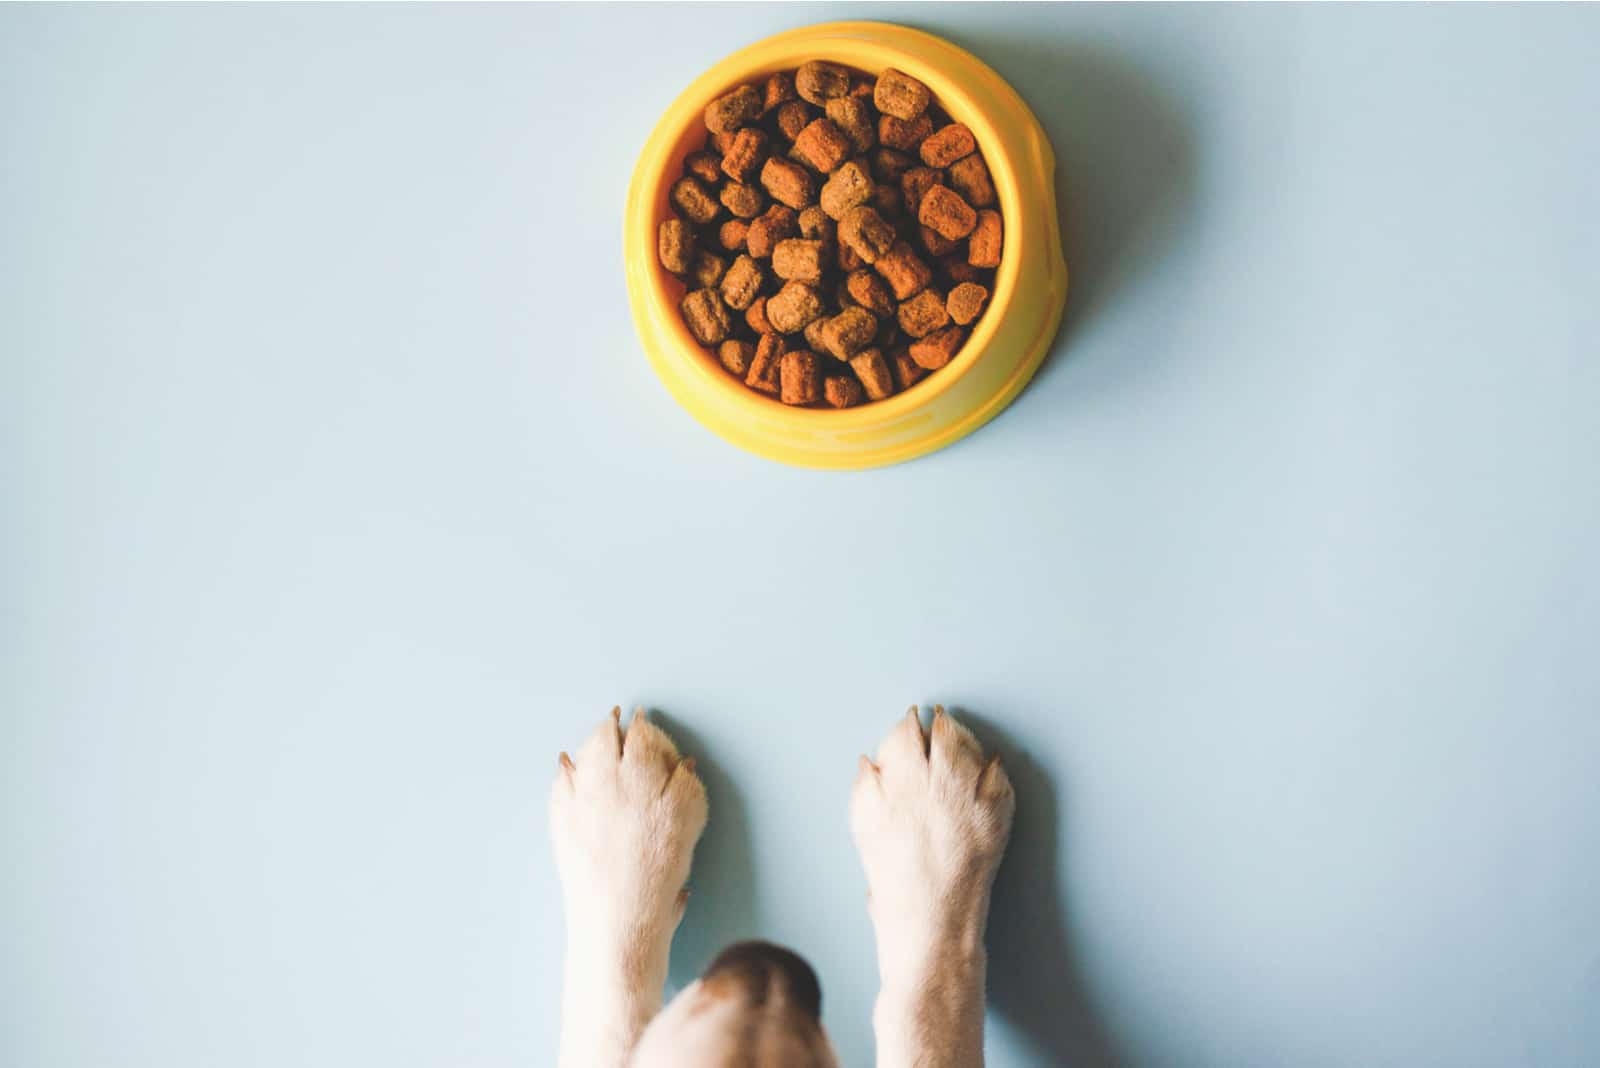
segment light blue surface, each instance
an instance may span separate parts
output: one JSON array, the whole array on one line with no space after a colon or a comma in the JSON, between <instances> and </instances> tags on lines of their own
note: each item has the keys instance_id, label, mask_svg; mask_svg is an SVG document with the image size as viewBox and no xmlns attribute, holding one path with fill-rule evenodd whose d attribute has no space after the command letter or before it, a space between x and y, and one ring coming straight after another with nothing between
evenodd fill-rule
<instances>
[{"instance_id":1,"label":"light blue surface","mask_svg":"<svg viewBox=\"0 0 1600 1068\"><path fill-rule=\"evenodd\" d=\"M1595 1065L1600 1050L1600 13L1592 9L1059 7L842 9L194 8L0 10L0 324L4 571L0 1063L25 1068L549 1064L557 1019L560 908L543 824L554 761L614 702L649 702L703 763L713 807L673 973L682 982L728 939L757 933L798 946L823 975L826 1018L849 1065L868 1065L874 961L845 807L855 759L912 700L959 704L1012 762L1022 806L992 921L991 1065ZM972 49L1015 83L1054 139L1075 289L1057 351L1015 406L972 439L913 465L859 475L789 471L726 447L674 406L638 351L625 303L618 228L632 159L667 100L719 56L770 32L827 17L905 16Z\"/></svg>"}]
</instances>

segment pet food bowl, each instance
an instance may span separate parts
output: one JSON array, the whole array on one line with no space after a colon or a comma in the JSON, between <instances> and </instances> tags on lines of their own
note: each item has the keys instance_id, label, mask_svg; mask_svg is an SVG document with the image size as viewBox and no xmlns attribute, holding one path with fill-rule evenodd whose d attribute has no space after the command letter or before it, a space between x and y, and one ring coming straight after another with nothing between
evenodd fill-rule
<instances>
[{"instance_id":1,"label":"pet food bowl","mask_svg":"<svg viewBox=\"0 0 1600 1068\"><path fill-rule=\"evenodd\" d=\"M938 37L892 24L847 20L777 34L726 57L688 86L666 111L644 147L630 182L624 229L624 262L632 312L646 353L669 392L703 425L733 444L774 461L812 468L857 469L894 464L933 452L973 432L1004 409L1025 386L1052 345L1068 289L1054 194L1054 155L1038 121L1017 93L978 58ZM724 370L713 352L703 349L687 330L678 311L686 286L661 266L657 254L658 227L670 214L668 193L687 155L702 148L707 135L702 118L704 105L741 83L754 82L814 59L836 62L873 75L893 66L926 84L949 116L971 128L990 171L1004 221L1004 247L988 305L951 363L890 398L840 410L791 407L747 387Z\"/></svg>"}]
</instances>

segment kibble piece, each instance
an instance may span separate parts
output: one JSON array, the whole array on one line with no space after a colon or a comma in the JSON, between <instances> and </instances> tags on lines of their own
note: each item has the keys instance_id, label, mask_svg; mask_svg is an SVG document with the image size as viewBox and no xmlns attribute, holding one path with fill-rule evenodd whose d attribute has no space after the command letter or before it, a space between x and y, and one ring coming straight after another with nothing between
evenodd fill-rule
<instances>
[{"instance_id":1,"label":"kibble piece","mask_svg":"<svg viewBox=\"0 0 1600 1068\"><path fill-rule=\"evenodd\" d=\"M766 305L768 297L757 297L745 312L746 323L755 334L762 335L777 333L766 316Z\"/></svg>"},{"instance_id":2,"label":"kibble piece","mask_svg":"<svg viewBox=\"0 0 1600 1068\"><path fill-rule=\"evenodd\" d=\"M705 251L699 251L696 256L690 272L691 280L700 288L714 288L719 285L727 266L726 261Z\"/></svg>"},{"instance_id":3,"label":"kibble piece","mask_svg":"<svg viewBox=\"0 0 1600 1068\"><path fill-rule=\"evenodd\" d=\"M927 370L936 370L946 366L959 349L964 339L964 328L957 326L950 326L926 336L912 343L909 348L909 354L916 364Z\"/></svg>"},{"instance_id":4,"label":"kibble piece","mask_svg":"<svg viewBox=\"0 0 1600 1068\"><path fill-rule=\"evenodd\" d=\"M718 293L714 289L704 288L695 290L686 295L681 304L681 312L691 333L702 346L711 347L719 344L728 337L732 325L728 310Z\"/></svg>"},{"instance_id":5,"label":"kibble piece","mask_svg":"<svg viewBox=\"0 0 1600 1068\"><path fill-rule=\"evenodd\" d=\"M892 185L886 184L875 185L872 198L870 202L879 213L886 219L899 217L902 213L902 196Z\"/></svg>"},{"instance_id":6,"label":"kibble piece","mask_svg":"<svg viewBox=\"0 0 1600 1068\"><path fill-rule=\"evenodd\" d=\"M830 376L825 380L823 392L826 403L835 408L845 408L860 404L863 398L863 386L856 378L847 376Z\"/></svg>"},{"instance_id":7,"label":"kibble piece","mask_svg":"<svg viewBox=\"0 0 1600 1068\"><path fill-rule=\"evenodd\" d=\"M801 332L808 348L815 352L823 352L827 351L822 335L822 331L828 321L826 317L819 317L806 325Z\"/></svg>"},{"instance_id":8,"label":"kibble piece","mask_svg":"<svg viewBox=\"0 0 1600 1068\"><path fill-rule=\"evenodd\" d=\"M714 154L719 161L729 150L736 135L736 131L727 131L719 133L712 133L708 139L708 150Z\"/></svg>"},{"instance_id":9,"label":"kibble piece","mask_svg":"<svg viewBox=\"0 0 1600 1068\"><path fill-rule=\"evenodd\" d=\"M927 375L927 371L914 361L907 350L902 348L895 351L890 361L896 384L899 390L904 391Z\"/></svg>"},{"instance_id":10,"label":"kibble piece","mask_svg":"<svg viewBox=\"0 0 1600 1068\"><path fill-rule=\"evenodd\" d=\"M851 272L846 279L846 288L851 298L858 304L878 316L889 317L895 313L895 305L887 285L878 275L869 270L862 269Z\"/></svg>"},{"instance_id":11,"label":"kibble piece","mask_svg":"<svg viewBox=\"0 0 1600 1068\"><path fill-rule=\"evenodd\" d=\"M771 75L765 82L763 88L763 100L762 115L768 114L781 105L797 98L793 75L788 72L781 72Z\"/></svg>"},{"instance_id":12,"label":"kibble piece","mask_svg":"<svg viewBox=\"0 0 1600 1068\"><path fill-rule=\"evenodd\" d=\"M785 340L777 334L764 334L757 345L745 378L746 384L762 392L775 395L779 392L779 363L788 346Z\"/></svg>"},{"instance_id":13,"label":"kibble piece","mask_svg":"<svg viewBox=\"0 0 1600 1068\"><path fill-rule=\"evenodd\" d=\"M720 211L719 203L696 178L686 176L678 180L671 188L670 197L672 202L686 218L697 224L705 224L716 218Z\"/></svg>"},{"instance_id":14,"label":"kibble piece","mask_svg":"<svg viewBox=\"0 0 1600 1068\"><path fill-rule=\"evenodd\" d=\"M828 100L825 105L825 114L845 135L856 153L864 153L873 147L876 142L876 115L867 97L852 95Z\"/></svg>"},{"instance_id":15,"label":"kibble piece","mask_svg":"<svg viewBox=\"0 0 1600 1068\"><path fill-rule=\"evenodd\" d=\"M741 378L746 375L754 355L755 346L748 342L730 339L721 343L718 352L720 362L729 372Z\"/></svg>"},{"instance_id":16,"label":"kibble piece","mask_svg":"<svg viewBox=\"0 0 1600 1068\"><path fill-rule=\"evenodd\" d=\"M895 386L888 365L880 349L872 348L861 351L848 362L862 384L868 399L879 400L893 394Z\"/></svg>"},{"instance_id":17,"label":"kibble piece","mask_svg":"<svg viewBox=\"0 0 1600 1068\"><path fill-rule=\"evenodd\" d=\"M887 68L879 76L874 87L873 98L875 105L880 112L906 121L913 120L927 108L931 95L927 87L917 79L892 68Z\"/></svg>"},{"instance_id":18,"label":"kibble piece","mask_svg":"<svg viewBox=\"0 0 1600 1068\"><path fill-rule=\"evenodd\" d=\"M917 217L922 224L931 228L950 240L959 240L971 234L977 222L977 213L956 193L944 185L933 185L923 196Z\"/></svg>"},{"instance_id":19,"label":"kibble piece","mask_svg":"<svg viewBox=\"0 0 1600 1068\"><path fill-rule=\"evenodd\" d=\"M787 160L771 156L762 167L760 183L774 199L797 211L809 205L815 198L815 184L813 176L803 167Z\"/></svg>"},{"instance_id":20,"label":"kibble piece","mask_svg":"<svg viewBox=\"0 0 1600 1068\"><path fill-rule=\"evenodd\" d=\"M707 129L714 133L725 133L733 131L753 121L760 115L763 101L762 95L751 85L742 85L731 92L714 100L705 108L704 121Z\"/></svg>"},{"instance_id":21,"label":"kibble piece","mask_svg":"<svg viewBox=\"0 0 1600 1068\"><path fill-rule=\"evenodd\" d=\"M951 164L948 170L949 185L959 193L967 203L976 208L989 207L996 203L997 197L990 173L981 154L975 152Z\"/></svg>"},{"instance_id":22,"label":"kibble piece","mask_svg":"<svg viewBox=\"0 0 1600 1068\"><path fill-rule=\"evenodd\" d=\"M894 149L880 147L872 153L871 160L873 176L880 182L899 184L902 174L918 164L914 157Z\"/></svg>"},{"instance_id":23,"label":"kibble piece","mask_svg":"<svg viewBox=\"0 0 1600 1068\"><path fill-rule=\"evenodd\" d=\"M851 75L849 69L840 65L823 61L809 61L795 71L795 86L799 97L811 103L821 106L829 99L848 95L851 87Z\"/></svg>"},{"instance_id":24,"label":"kibble piece","mask_svg":"<svg viewBox=\"0 0 1600 1068\"><path fill-rule=\"evenodd\" d=\"M976 225L972 232L968 247L968 263L975 267L990 268L999 267L1002 250L1002 220L999 213L991 209L985 209L977 213Z\"/></svg>"},{"instance_id":25,"label":"kibble piece","mask_svg":"<svg viewBox=\"0 0 1600 1068\"><path fill-rule=\"evenodd\" d=\"M767 154L769 138L765 131L747 126L737 131L730 149L721 162L721 172L736 183L748 183L758 171Z\"/></svg>"},{"instance_id":26,"label":"kibble piece","mask_svg":"<svg viewBox=\"0 0 1600 1068\"><path fill-rule=\"evenodd\" d=\"M735 182L727 182L720 191L719 198L721 202L735 217L747 219L753 218L760 214L766 205L766 200L760 189L754 186Z\"/></svg>"},{"instance_id":27,"label":"kibble piece","mask_svg":"<svg viewBox=\"0 0 1600 1068\"><path fill-rule=\"evenodd\" d=\"M838 168L823 185L819 195L819 205L826 215L837 221L850 209L866 202L873 197L875 186L867 172L857 161L851 160Z\"/></svg>"},{"instance_id":28,"label":"kibble piece","mask_svg":"<svg viewBox=\"0 0 1600 1068\"><path fill-rule=\"evenodd\" d=\"M965 250L959 249L955 252L940 259L940 265L946 275L953 281L958 283L971 282L978 282L983 280L983 271L967 262Z\"/></svg>"},{"instance_id":29,"label":"kibble piece","mask_svg":"<svg viewBox=\"0 0 1600 1068\"><path fill-rule=\"evenodd\" d=\"M781 290L767 301L767 318L779 332L789 334L797 332L824 314L825 308L822 300L815 288L803 282L791 281L785 283Z\"/></svg>"},{"instance_id":30,"label":"kibble piece","mask_svg":"<svg viewBox=\"0 0 1600 1068\"><path fill-rule=\"evenodd\" d=\"M907 212L914 218L918 218L922 200L927 191L935 185L940 184L941 179L938 171L924 167L914 167L904 172L900 181Z\"/></svg>"},{"instance_id":31,"label":"kibble piece","mask_svg":"<svg viewBox=\"0 0 1600 1068\"><path fill-rule=\"evenodd\" d=\"M674 274L685 274L693 264L695 252L695 232L685 223L676 217L661 222L658 233L658 255L664 268Z\"/></svg>"},{"instance_id":32,"label":"kibble piece","mask_svg":"<svg viewBox=\"0 0 1600 1068\"><path fill-rule=\"evenodd\" d=\"M835 239L836 231L834 222L826 213L820 205L813 205L801 211L798 217L799 230L802 237L818 240L828 243Z\"/></svg>"},{"instance_id":33,"label":"kibble piece","mask_svg":"<svg viewBox=\"0 0 1600 1068\"><path fill-rule=\"evenodd\" d=\"M881 144L889 148L907 152L916 150L923 140L931 134L933 129L932 121L927 114L923 113L910 120L903 120L889 114L880 115L879 121L878 138Z\"/></svg>"},{"instance_id":34,"label":"kibble piece","mask_svg":"<svg viewBox=\"0 0 1600 1068\"><path fill-rule=\"evenodd\" d=\"M904 301L928 285L932 278L932 270L903 242L896 242L887 254L879 258L873 266L888 284L896 300Z\"/></svg>"},{"instance_id":35,"label":"kibble piece","mask_svg":"<svg viewBox=\"0 0 1600 1068\"><path fill-rule=\"evenodd\" d=\"M772 206L750 224L746 237L746 247L750 255L759 259L769 258L778 241L794 235L797 231L797 218L794 210L782 204Z\"/></svg>"},{"instance_id":36,"label":"kibble piece","mask_svg":"<svg viewBox=\"0 0 1600 1068\"><path fill-rule=\"evenodd\" d=\"M841 241L837 245L837 263L840 270L847 273L863 268L865 262L851 246Z\"/></svg>"},{"instance_id":37,"label":"kibble piece","mask_svg":"<svg viewBox=\"0 0 1600 1068\"><path fill-rule=\"evenodd\" d=\"M983 286L970 282L964 282L952 288L946 300L946 307L950 318L960 325L968 325L979 316L988 297L988 290Z\"/></svg>"},{"instance_id":38,"label":"kibble piece","mask_svg":"<svg viewBox=\"0 0 1600 1068\"><path fill-rule=\"evenodd\" d=\"M820 332L826 351L841 360L847 360L869 346L877 332L877 319L861 307L849 307L827 321Z\"/></svg>"},{"instance_id":39,"label":"kibble piece","mask_svg":"<svg viewBox=\"0 0 1600 1068\"><path fill-rule=\"evenodd\" d=\"M780 399L784 404L803 405L815 403L819 397L817 357L810 351L791 351L783 354L780 360Z\"/></svg>"},{"instance_id":40,"label":"kibble piece","mask_svg":"<svg viewBox=\"0 0 1600 1068\"><path fill-rule=\"evenodd\" d=\"M847 245L867 264L875 263L880 256L888 252L894 243L896 236L894 228L884 221L874 208L862 205L851 209L839 220L838 234L841 244Z\"/></svg>"},{"instance_id":41,"label":"kibble piece","mask_svg":"<svg viewBox=\"0 0 1600 1068\"><path fill-rule=\"evenodd\" d=\"M791 238L777 242L772 257L773 272L781 279L817 284L821 282L824 271L824 245L823 241L798 238Z\"/></svg>"},{"instance_id":42,"label":"kibble piece","mask_svg":"<svg viewBox=\"0 0 1600 1068\"><path fill-rule=\"evenodd\" d=\"M944 300L935 288L925 288L912 298L899 306L897 317L900 327L909 336L920 339L948 325L949 317Z\"/></svg>"},{"instance_id":43,"label":"kibble piece","mask_svg":"<svg viewBox=\"0 0 1600 1068\"><path fill-rule=\"evenodd\" d=\"M720 289L724 302L735 310L748 310L757 298L764 279L764 273L760 265L749 255L740 255L723 276Z\"/></svg>"},{"instance_id":44,"label":"kibble piece","mask_svg":"<svg viewBox=\"0 0 1600 1068\"><path fill-rule=\"evenodd\" d=\"M959 247L960 243L946 238L930 227L919 225L918 229L922 247L936 258L941 257L953 251Z\"/></svg>"},{"instance_id":45,"label":"kibble piece","mask_svg":"<svg viewBox=\"0 0 1600 1068\"><path fill-rule=\"evenodd\" d=\"M820 173L830 173L840 165L850 153L851 143L845 135L830 119L823 117L815 120L806 126L794 140L792 154Z\"/></svg>"},{"instance_id":46,"label":"kibble piece","mask_svg":"<svg viewBox=\"0 0 1600 1068\"><path fill-rule=\"evenodd\" d=\"M720 156L712 152L702 151L693 153L686 157L684 166L685 172L708 184L713 184L720 180L721 176Z\"/></svg>"},{"instance_id":47,"label":"kibble piece","mask_svg":"<svg viewBox=\"0 0 1600 1068\"><path fill-rule=\"evenodd\" d=\"M816 116L815 110L802 100L791 100L780 105L777 112L777 125L781 134L791 143Z\"/></svg>"},{"instance_id":48,"label":"kibble piece","mask_svg":"<svg viewBox=\"0 0 1600 1068\"><path fill-rule=\"evenodd\" d=\"M723 223L719 229L719 242L725 250L732 251L740 249L744 247L750 224L745 220L736 218Z\"/></svg>"},{"instance_id":49,"label":"kibble piece","mask_svg":"<svg viewBox=\"0 0 1600 1068\"><path fill-rule=\"evenodd\" d=\"M920 145L920 155L926 165L935 168L943 168L976 151L976 141L969 128L959 123L951 123L927 137Z\"/></svg>"}]
</instances>

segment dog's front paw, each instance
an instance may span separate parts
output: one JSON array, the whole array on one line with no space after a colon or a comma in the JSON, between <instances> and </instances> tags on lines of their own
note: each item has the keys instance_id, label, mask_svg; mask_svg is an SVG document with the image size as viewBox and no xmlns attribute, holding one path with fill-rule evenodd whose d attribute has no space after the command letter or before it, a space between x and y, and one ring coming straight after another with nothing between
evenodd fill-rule
<instances>
[{"instance_id":1,"label":"dog's front paw","mask_svg":"<svg viewBox=\"0 0 1600 1068\"><path fill-rule=\"evenodd\" d=\"M880 958L887 965L892 957L915 954L930 938L951 935L966 939L981 939L993 879L1009 838L1015 803L1013 789L998 757L985 761L982 749L969 731L937 705L930 731L925 734L915 705L880 745L876 763L862 756L851 802L852 831L866 872L871 912L880 941Z\"/></svg>"},{"instance_id":2,"label":"dog's front paw","mask_svg":"<svg viewBox=\"0 0 1600 1068\"><path fill-rule=\"evenodd\" d=\"M642 938L663 954L682 914L693 850L707 822L707 800L692 758L681 758L671 738L648 720L643 709L636 710L624 733L617 708L582 745L575 761L563 752L552 791L551 822L555 856L568 912L568 922L574 933L607 942L636 943Z\"/></svg>"}]
</instances>

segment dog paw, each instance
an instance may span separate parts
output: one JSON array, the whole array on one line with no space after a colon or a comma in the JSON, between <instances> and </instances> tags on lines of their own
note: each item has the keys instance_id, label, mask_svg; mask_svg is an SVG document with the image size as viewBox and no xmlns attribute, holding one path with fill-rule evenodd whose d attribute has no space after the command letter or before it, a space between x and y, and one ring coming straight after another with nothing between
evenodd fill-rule
<instances>
[{"instance_id":1,"label":"dog paw","mask_svg":"<svg viewBox=\"0 0 1600 1068\"><path fill-rule=\"evenodd\" d=\"M936 705L931 729L925 732L915 705L881 743L875 762L862 756L850 803L852 831L865 868L872 917L881 937L893 937L898 928L906 939L927 938L927 931L974 930L981 936L993 879L1009 839L1015 804L1013 788L997 756L987 760L972 733Z\"/></svg>"},{"instance_id":2,"label":"dog paw","mask_svg":"<svg viewBox=\"0 0 1600 1068\"><path fill-rule=\"evenodd\" d=\"M703 785L695 774L693 758L681 758L672 738L648 720L645 710L637 709L624 731L616 708L578 750L576 761L562 752L551 796L551 828L557 866L568 910L569 927L590 927L595 935L627 941L644 933L669 939L682 915L693 850L707 822L708 807Z\"/></svg>"}]
</instances>

